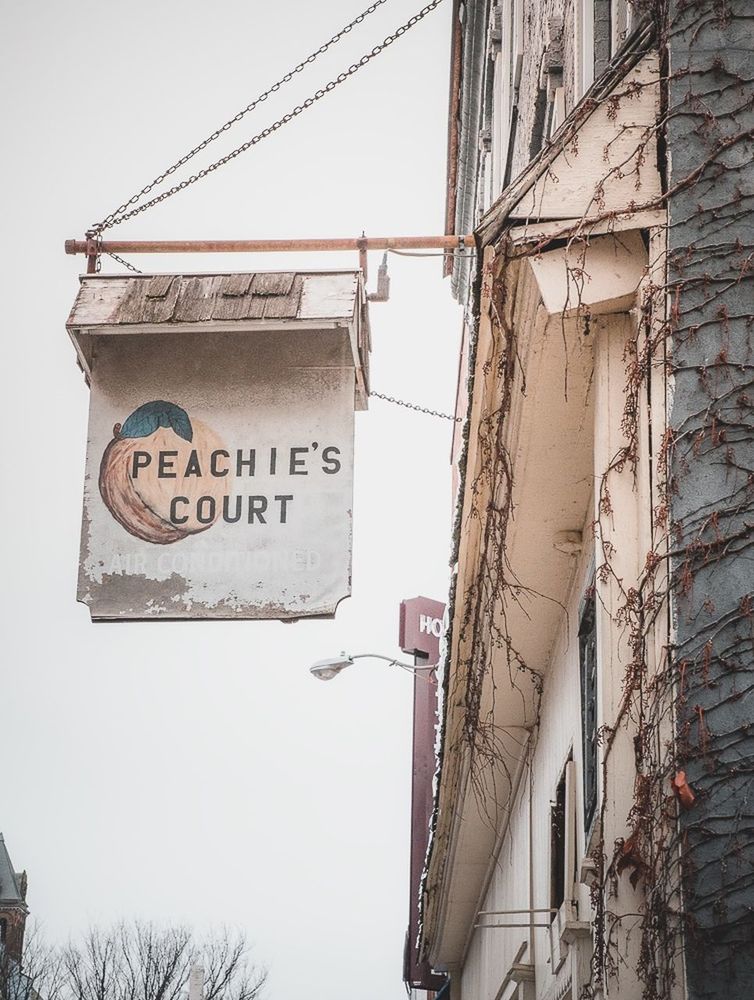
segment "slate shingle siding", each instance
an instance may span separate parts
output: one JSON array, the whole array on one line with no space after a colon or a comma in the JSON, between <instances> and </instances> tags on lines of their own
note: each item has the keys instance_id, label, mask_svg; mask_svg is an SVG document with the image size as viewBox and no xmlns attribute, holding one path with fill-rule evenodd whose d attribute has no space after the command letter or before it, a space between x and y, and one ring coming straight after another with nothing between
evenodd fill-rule
<instances>
[{"instance_id":1,"label":"slate shingle siding","mask_svg":"<svg viewBox=\"0 0 754 1000\"><path fill-rule=\"evenodd\" d=\"M669 105L683 112L672 116L668 125L669 190L701 167L700 180L669 198L669 278L677 292L678 317L671 342L676 373L669 424L680 431L707 423L707 435L694 450L680 443L673 454L671 516L678 530L679 570L685 547L696 540L700 522L718 512L720 532L753 531L751 482L754 460L752 408L744 399L751 390L751 370L735 366L753 364L752 317L754 310L754 272L742 273L739 265L754 251L754 140L738 144L704 166L719 141L754 129L754 56L750 0L730 0L721 6L672 1L671 10ZM754 657L751 619L741 618L741 600L754 591L751 549L735 557L699 564L690 591L675 596L676 657L688 662L679 726L690 724L686 773L697 794L694 808L680 815L686 847L687 968L689 1000L754 997L754 693L750 692ZM739 424L715 447L709 430L711 418ZM730 364L701 378L697 366L712 365L723 353ZM705 722L707 745L697 727L701 712ZM700 536L708 543L715 539L710 526ZM713 640L711 659L704 652L708 639ZM748 110L729 113L748 101ZM736 503L739 512L724 515ZM748 420L748 434L739 427Z\"/></svg>"}]
</instances>

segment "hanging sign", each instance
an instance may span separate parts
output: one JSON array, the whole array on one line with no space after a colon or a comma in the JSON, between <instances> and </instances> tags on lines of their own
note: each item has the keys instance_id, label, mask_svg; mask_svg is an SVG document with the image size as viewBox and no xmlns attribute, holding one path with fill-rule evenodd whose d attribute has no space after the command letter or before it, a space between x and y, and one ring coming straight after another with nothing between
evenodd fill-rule
<instances>
[{"instance_id":1,"label":"hanging sign","mask_svg":"<svg viewBox=\"0 0 754 1000\"><path fill-rule=\"evenodd\" d=\"M426 959L422 958L418 949L420 925L420 899L434 805L433 794L433 779L437 769L435 749L438 714L437 680L435 673L415 672L414 677L411 830L410 849L409 919L404 951L404 981L409 988L437 992L442 988L446 978L433 973ZM427 598L418 597L400 601L398 645L403 652L413 656L417 665L439 664L441 640L446 631L445 604Z\"/></svg>"},{"instance_id":2,"label":"hanging sign","mask_svg":"<svg viewBox=\"0 0 754 1000\"><path fill-rule=\"evenodd\" d=\"M91 385L91 394L78 598L89 606L93 620L165 619L292 618L333 615L340 600L350 594L354 406L365 404L362 351L366 339L359 276L352 272L326 275L259 275L86 277L68 324Z\"/></svg>"}]
</instances>

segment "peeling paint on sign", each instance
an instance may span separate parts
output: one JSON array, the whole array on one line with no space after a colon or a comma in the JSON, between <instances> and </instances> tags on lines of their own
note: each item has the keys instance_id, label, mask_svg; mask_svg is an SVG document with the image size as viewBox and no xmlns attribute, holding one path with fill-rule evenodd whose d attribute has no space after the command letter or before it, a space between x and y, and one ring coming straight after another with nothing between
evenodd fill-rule
<instances>
[{"instance_id":1,"label":"peeling paint on sign","mask_svg":"<svg viewBox=\"0 0 754 1000\"><path fill-rule=\"evenodd\" d=\"M344 326L320 330L283 329L219 333L170 329L163 332L88 333L91 370L91 397L78 598L89 606L93 620L294 618L331 615L351 589L351 528L354 407L354 362L349 330Z\"/></svg>"}]
</instances>

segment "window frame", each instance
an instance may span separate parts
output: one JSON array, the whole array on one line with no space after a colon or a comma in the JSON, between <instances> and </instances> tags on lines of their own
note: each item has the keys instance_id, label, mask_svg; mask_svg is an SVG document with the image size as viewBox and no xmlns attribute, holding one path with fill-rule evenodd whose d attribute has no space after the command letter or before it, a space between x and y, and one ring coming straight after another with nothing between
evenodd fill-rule
<instances>
[{"instance_id":1,"label":"window frame","mask_svg":"<svg viewBox=\"0 0 754 1000\"><path fill-rule=\"evenodd\" d=\"M496 190L495 198L511 182L518 120L518 101L523 59L523 0L501 0L502 16L502 35L501 48L496 60L500 67L499 77L496 81L495 93L498 98L500 113L495 115L495 122L500 131L494 139L496 158L499 165L495 173L494 186Z\"/></svg>"},{"instance_id":2,"label":"window frame","mask_svg":"<svg viewBox=\"0 0 754 1000\"><path fill-rule=\"evenodd\" d=\"M599 795L599 749L598 744L599 722L599 662L597 646L597 610L594 580L586 592L579 614L579 673L581 700L582 778L583 818L586 842L595 820Z\"/></svg>"},{"instance_id":3,"label":"window frame","mask_svg":"<svg viewBox=\"0 0 754 1000\"><path fill-rule=\"evenodd\" d=\"M615 55L630 34L632 26L632 5L626 0L611 0L611 56Z\"/></svg>"},{"instance_id":4,"label":"window frame","mask_svg":"<svg viewBox=\"0 0 754 1000\"><path fill-rule=\"evenodd\" d=\"M595 0L575 0L574 9L574 102L578 103L594 81L595 73Z\"/></svg>"}]
</instances>

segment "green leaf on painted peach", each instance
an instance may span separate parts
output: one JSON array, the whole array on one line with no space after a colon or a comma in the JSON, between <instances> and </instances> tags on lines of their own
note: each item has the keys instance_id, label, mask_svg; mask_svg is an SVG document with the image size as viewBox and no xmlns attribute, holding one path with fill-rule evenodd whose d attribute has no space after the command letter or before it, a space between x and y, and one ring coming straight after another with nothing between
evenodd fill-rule
<instances>
[{"instance_id":1,"label":"green leaf on painted peach","mask_svg":"<svg viewBox=\"0 0 754 1000\"><path fill-rule=\"evenodd\" d=\"M162 400L157 400L146 403L137 408L127 419L122 426L119 433L119 438L137 438L146 437L152 434L160 427L170 428L180 437L189 442L193 440L193 429L187 412L176 404Z\"/></svg>"}]
</instances>

